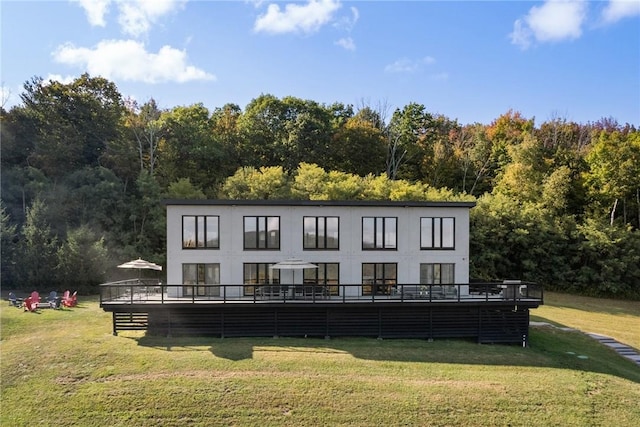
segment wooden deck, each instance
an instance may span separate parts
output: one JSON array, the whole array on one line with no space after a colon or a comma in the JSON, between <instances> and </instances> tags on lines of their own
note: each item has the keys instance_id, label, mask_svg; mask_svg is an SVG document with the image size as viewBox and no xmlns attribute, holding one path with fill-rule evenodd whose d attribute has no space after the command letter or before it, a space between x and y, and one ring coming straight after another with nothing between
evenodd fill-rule
<instances>
[{"instance_id":1,"label":"wooden deck","mask_svg":"<svg viewBox=\"0 0 640 427\"><path fill-rule=\"evenodd\" d=\"M113 334L127 330L145 330L152 335L179 336L188 335L225 337L244 336L293 336L316 337L362 336L381 338L468 338L483 342L500 342L524 344L528 341L529 310L543 304L543 292L541 287L533 283L504 284L500 283L484 283L444 285L395 285L379 290L366 285L341 285L331 288L309 285L306 290L284 285L268 285L269 288L238 285L195 286L169 285L148 282L128 281L101 285L101 306L105 311L113 313Z\"/></svg>"}]
</instances>

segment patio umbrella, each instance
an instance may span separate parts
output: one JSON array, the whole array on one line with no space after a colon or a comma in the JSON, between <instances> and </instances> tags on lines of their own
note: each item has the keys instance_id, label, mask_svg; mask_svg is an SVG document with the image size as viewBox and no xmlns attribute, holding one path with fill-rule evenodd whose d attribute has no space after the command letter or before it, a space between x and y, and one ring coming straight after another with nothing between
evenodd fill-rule
<instances>
[{"instance_id":1,"label":"patio umbrella","mask_svg":"<svg viewBox=\"0 0 640 427\"><path fill-rule=\"evenodd\" d=\"M268 267L272 269L287 270L293 270L293 284L295 284L295 270L313 269L318 268L317 265L308 262L297 258L289 258Z\"/></svg>"},{"instance_id":2,"label":"patio umbrella","mask_svg":"<svg viewBox=\"0 0 640 427\"><path fill-rule=\"evenodd\" d=\"M117 266L118 268L129 269L138 269L138 277L140 277L140 271L144 269L148 269L153 270L162 271L162 267L154 263L138 258L137 260L133 260L128 262L126 262Z\"/></svg>"}]
</instances>

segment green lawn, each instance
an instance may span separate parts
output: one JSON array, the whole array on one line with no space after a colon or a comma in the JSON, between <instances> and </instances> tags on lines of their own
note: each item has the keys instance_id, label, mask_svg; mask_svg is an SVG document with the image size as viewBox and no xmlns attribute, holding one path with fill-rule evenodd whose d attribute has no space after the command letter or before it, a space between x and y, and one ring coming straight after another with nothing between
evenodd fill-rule
<instances>
[{"instance_id":1,"label":"green lawn","mask_svg":"<svg viewBox=\"0 0 640 427\"><path fill-rule=\"evenodd\" d=\"M115 336L111 335L111 315L102 311L95 299L82 298L77 308L58 311L42 310L39 314L24 313L2 301L0 355L2 383L0 426L321 426L345 425L354 426L638 426L640 419L640 368L581 333L546 327L532 328L529 349L513 345L481 345L471 342L453 340L297 339L277 339L155 338L132 332ZM572 298L550 293L545 306L533 311L537 319L573 327L585 325L590 331L604 333L638 348L638 329L628 331L640 321L638 303Z\"/></svg>"},{"instance_id":2,"label":"green lawn","mask_svg":"<svg viewBox=\"0 0 640 427\"><path fill-rule=\"evenodd\" d=\"M550 322L555 324L573 328L586 332L592 332L612 337L640 351L640 301L609 300L555 293L545 293L545 304L532 312L532 320Z\"/></svg>"}]
</instances>

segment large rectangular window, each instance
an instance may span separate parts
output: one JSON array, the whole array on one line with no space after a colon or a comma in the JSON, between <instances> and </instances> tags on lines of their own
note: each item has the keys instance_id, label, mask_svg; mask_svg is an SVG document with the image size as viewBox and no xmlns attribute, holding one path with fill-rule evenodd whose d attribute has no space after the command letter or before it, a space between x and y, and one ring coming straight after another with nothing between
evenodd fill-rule
<instances>
[{"instance_id":1,"label":"large rectangular window","mask_svg":"<svg viewBox=\"0 0 640 427\"><path fill-rule=\"evenodd\" d=\"M310 249L339 249L339 217L303 217L303 247L305 250Z\"/></svg>"},{"instance_id":2,"label":"large rectangular window","mask_svg":"<svg viewBox=\"0 0 640 427\"><path fill-rule=\"evenodd\" d=\"M208 249L219 249L219 216L182 216L183 230L183 242L182 247L185 249L197 249L201 248Z\"/></svg>"},{"instance_id":3,"label":"large rectangular window","mask_svg":"<svg viewBox=\"0 0 640 427\"><path fill-rule=\"evenodd\" d=\"M316 269L305 269L303 275L305 285L316 285L322 288L322 295L330 296L339 295L339 263L315 263L319 267Z\"/></svg>"},{"instance_id":4,"label":"large rectangular window","mask_svg":"<svg viewBox=\"0 0 640 427\"><path fill-rule=\"evenodd\" d=\"M246 216L244 219L244 249L280 249L280 217L268 216Z\"/></svg>"},{"instance_id":5,"label":"large rectangular window","mask_svg":"<svg viewBox=\"0 0 640 427\"><path fill-rule=\"evenodd\" d=\"M280 285L280 270L269 268L275 263L243 263L243 270L244 295L254 295L256 288L265 285Z\"/></svg>"},{"instance_id":6,"label":"large rectangular window","mask_svg":"<svg viewBox=\"0 0 640 427\"><path fill-rule=\"evenodd\" d=\"M393 217L362 217L362 250L397 250L397 218Z\"/></svg>"},{"instance_id":7,"label":"large rectangular window","mask_svg":"<svg viewBox=\"0 0 640 427\"><path fill-rule=\"evenodd\" d=\"M214 263L210 264L183 264L183 296L220 296L220 286L203 286L206 285L220 285L220 264Z\"/></svg>"},{"instance_id":8,"label":"large rectangular window","mask_svg":"<svg viewBox=\"0 0 640 427\"><path fill-rule=\"evenodd\" d=\"M454 276L455 264L451 263L424 263L420 265L420 284L454 284L455 280Z\"/></svg>"},{"instance_id":9,"label":"large rectangular window","mask_svg":"<svg viewBox=\"0 0 640 427\"><path fill-rule=\"evenodd\" d=\"M389 295L397 284L397 263L362 263L362 273L363 295Z\"/></svg>"},{"instance_id":10,"label":"large rectangular window","mask_svg":"<svg viewBox=\"0 0 640 427\"><path fill-rule=\"evenodd\" d=\"M420 219L421 249L454 249L455 245L455 223L454 218L450 217L441 218L437 217L424 217Z\"/></svg>"}]
</instances>

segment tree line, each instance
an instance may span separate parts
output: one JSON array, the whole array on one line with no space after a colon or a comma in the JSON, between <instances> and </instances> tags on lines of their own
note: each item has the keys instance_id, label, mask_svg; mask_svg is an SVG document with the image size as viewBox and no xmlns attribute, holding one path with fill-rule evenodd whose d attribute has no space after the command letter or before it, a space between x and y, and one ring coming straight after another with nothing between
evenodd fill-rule
<instances>
[{"instance_id":1,"label":"tree line","mask_svg":"<svg viewBox=\"0 0 640 427\"><path fill-rule=\"evenodd\" d=\"M142 103L123 97L113 82L85 74L67 84L35 77L25 83L20 104L1 112L1 278L4 289L40 290L74 288L83 293L96 292L98 283L119 277L115 265L140 256L163 264L165 256L165 217L161 202L163 198L441 200L472 200L478 203L471 211L471 277L486 280L515 278L539 282L549 289L589 295L640 298L640 132L633 124L620 125L613 117L579 124L557 116L539 124L511 109L488 124L462 124L414 102L392 111L383 103L372 105L321 104L310 100L261 94L243 109L231 103L210 111L201 104L160 109L153 98Z\"/></svg>"}]
</instances>

